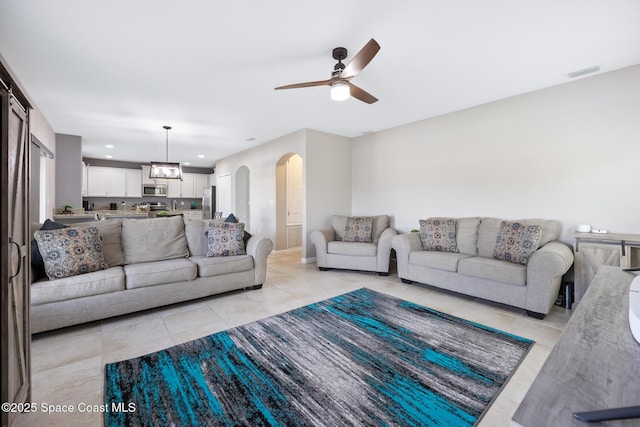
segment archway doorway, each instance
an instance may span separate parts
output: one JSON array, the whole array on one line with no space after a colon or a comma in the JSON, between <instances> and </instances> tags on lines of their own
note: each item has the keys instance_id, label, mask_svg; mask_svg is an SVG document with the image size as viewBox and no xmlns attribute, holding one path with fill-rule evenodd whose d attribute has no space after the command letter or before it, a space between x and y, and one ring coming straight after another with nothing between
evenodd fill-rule
<instances>
[{"instance_id":1,"label":"archway doorway","mask_svg":"<svg viewBox=\"0 0 640 427\"><path fill-rule=\"evenodd\" d=\"M236 215L239 221L245 224L245 229L250 232L250 172L247 166L241 166L236 173Z\"/></svg>"},{"instance_id":2,"label":"archway doorway","mask_svg":"<svg viewBox=\"0 0 640 427\"><path fill-rule=\"evenodd\" d=\"M302 246L303 242L302 232L304 219L303 210L304 185L303 180L303 160L298 154L292 153L288 153L280 158L276 165L276 236L275 249L279 250Z\"/></svg>"}]
</instances>

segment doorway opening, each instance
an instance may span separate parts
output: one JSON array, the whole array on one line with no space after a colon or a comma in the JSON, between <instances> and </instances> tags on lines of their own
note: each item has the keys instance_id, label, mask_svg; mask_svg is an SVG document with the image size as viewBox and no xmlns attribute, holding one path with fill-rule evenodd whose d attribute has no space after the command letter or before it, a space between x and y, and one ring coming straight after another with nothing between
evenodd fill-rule
<instances>
[{"instance_id":1,"label":"doorway opening","mask_svg":"<svg viewBox=\"0 0 640 427\"><path fill-rule=\"evenodd\" d=\"M297 247L301 247L303 243L303 237L302 233L304 217L303 212L303 191L304 187L303 178L303 159L297 154L293 153L289 153L280 158L276 165L276 236L275 249L279 250Z\"/></svg>"}]
</instances>

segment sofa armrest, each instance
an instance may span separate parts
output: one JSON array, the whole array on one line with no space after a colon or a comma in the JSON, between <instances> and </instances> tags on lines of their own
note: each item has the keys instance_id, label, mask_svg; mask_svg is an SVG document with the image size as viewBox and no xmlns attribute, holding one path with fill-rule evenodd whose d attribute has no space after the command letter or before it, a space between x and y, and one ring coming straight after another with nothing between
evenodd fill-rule
<instances>
[{"instance_id":1,"label":"sofa armrest","mask_svg":"<svg viewBox=\"0 0 640 427\"><path fill-rule=\"evenodd\" d=\"M328 242L335 240L335 234L333 229L323 229L321 230L317 230L312 232L310 236L312 242L315 246L316 250L316 258L318 267L327 267L327 248Z\"/></svg>"},{"instance_id":2,"label":"sofa armrest","mask_svg":"<svg viewBox=\"0 0 640 427\"><path fill-rule=\"evenodd\" d=\"M419 233L409 233L405 234L399 234L393 237L392 242L392 247L396 251L398 275L401 279L407 277L409 256L411 252L422 250L422 246Z\"/></svg>"},{"instance_id":3,"label":"sofa armrest","mask_svg":"<svg viewBox=\"0 0 640 427\"><path fill-rule=\"evenodd\" d=\"M562 277L572 266L574 259L573 252L569 246L559 241L552 241L535 251L529 260L527 267L527 305L526 309L538 313L547 314L557 299L561 283Z\"/></svg>"},{"instance_id":4,"label":"sofa armrest","mask_svg":"<svg viewBox=\"0 0 640 427\"><path fill-rule=\"evenodd\" d=\"M388 273L389 271L390 254L392 247L392 238L398 234L396 230L390 227L384 230L381 235L378 241L377 246L377 267L376 271L383 273Z\"/></svg>"},{"instance_id":5,"label":"sofa armrest","mask_svg":"<svg viewBox=\"0 0 640 427\"><path fill-rule=\"evenodd\" d=\"M252 256L254 260L255 278L254 285L260 285L264 284L266 278L267 264L267 258L273 249L273 242L268 238L254 235L249 238L247 242L246 249L247 254Z\"/></svg>"}]
</instances>

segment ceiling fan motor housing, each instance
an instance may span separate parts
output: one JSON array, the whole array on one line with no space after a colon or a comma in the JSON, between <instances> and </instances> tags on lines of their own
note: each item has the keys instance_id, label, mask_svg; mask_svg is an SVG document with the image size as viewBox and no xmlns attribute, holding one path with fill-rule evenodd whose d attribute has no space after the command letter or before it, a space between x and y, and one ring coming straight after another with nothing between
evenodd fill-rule
<instances>
[{"instance_id":1,"label":"ceiling fan motor housing","mask_svg":"<svg viewBox=\"0 0 640 427\"><path fill-rule=\"evenodd\" d=\"M336 63L332 72L332 77L334 77L341 73L345 66L341 61L347 57L348 53L346 48L342 47L335 47L332 52L332 57L339 62Z\"/></svg>"}]
</instances>

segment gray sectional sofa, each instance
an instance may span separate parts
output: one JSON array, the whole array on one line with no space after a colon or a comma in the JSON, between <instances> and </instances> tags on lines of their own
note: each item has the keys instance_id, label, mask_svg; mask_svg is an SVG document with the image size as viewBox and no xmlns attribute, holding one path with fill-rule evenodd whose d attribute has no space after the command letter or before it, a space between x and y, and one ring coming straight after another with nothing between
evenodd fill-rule
<instances>
[{"instance_id":1,"label":"gray sectional sofa","mask_svg":"<svg viewBox=\"0 0 640 427\"><path fill-rule=\"evenodd\" d=\"M274 246L270 239L252 235L246 242L246 255L222 256L207 257L208 244L205 233L208 229L208 221L183 219L181 215L168 218L126 220L106 220L83 225L97 227L101 237L106 269L54 280L43 278L31 284L31 332L36 333L189 300L241 289L258 289L265 282L267 258Z\"/></svg>"},{"instance_id":2,"label":"gray sectional sofa","mask_svg":"<svg viewBox=\"0 0 640 427\"><path fill-rule=\"evenodd\" d=\"M562 277L573 264L573 251L566 245L556 240L560 236L561 225L558 221L537 219L516 221L524 226L531 225L541 227L539 238L525 264L512 260L498 259L497 255L503 254L498 237L502 232L503 220L495 218L474 218L455 218L454 248L458 251L425 250L421 233L400 234L393 238L392 245L396 252L398 275L404 283L417 282L525 309L533 317L542 318L548 313L558 297ZM510 242L517 249L518 241Z\"/></svg>"}]
</instances>

